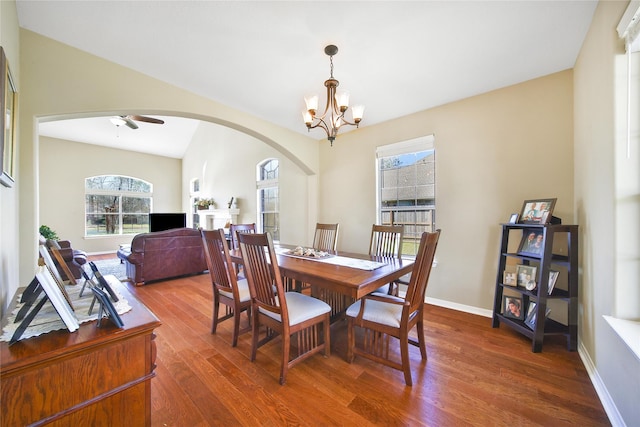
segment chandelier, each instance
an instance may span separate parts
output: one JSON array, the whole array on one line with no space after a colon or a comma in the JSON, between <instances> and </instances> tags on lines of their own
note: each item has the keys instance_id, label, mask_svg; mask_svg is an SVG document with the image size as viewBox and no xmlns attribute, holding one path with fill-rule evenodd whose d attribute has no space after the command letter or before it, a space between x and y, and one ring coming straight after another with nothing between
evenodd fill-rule
<instances>
[{"instance_id":1,"label":"chandelier","mask_svg":"<svg viewBox=\"0 0 640 427\"><path fill-rule=\"evenodd\" d=\"M324 50L325 54L330 57L330 78L323 83L327 89L327 95L325 109L321 116L315 116L318 109L318 96L313 96L305 97L306 109L303 113L304 122L309 130L319 127L324 129L332 146L339 130L342 125L347 125L359 127L359 124L362 119L365 106L359 105L352 106L352 122L346 119L345 114L349 107L349 94L345 92L337 93L337 88L340 82L333 77L333 57L338 51L338 47L334 45L327 45Z\"/></svg>"}]
</instances>

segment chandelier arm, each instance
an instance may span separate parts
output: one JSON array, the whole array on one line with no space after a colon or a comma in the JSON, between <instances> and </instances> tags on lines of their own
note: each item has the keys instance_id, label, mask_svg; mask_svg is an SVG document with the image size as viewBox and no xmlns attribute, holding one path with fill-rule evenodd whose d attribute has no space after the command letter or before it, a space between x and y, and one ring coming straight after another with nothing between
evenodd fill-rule
<instances>
[{"instance_id":1,"label":"chandelier arm","mask_svg":"<svg viewBox=\"0 0 640 427\"><path fill-rule=\"evenodd\" d=\"M333 75L334 68L333 57L338 51L337 47L333 45L325 46L325 54L329 55L330 69L330 77L324 84L327 90L327 95L325 108L321 116L316 116L317 101L317 97L314 97L316 101L311 103L307 102L307 113L303 113L308 130L319 127L325 130L328 138L332 145L342 125L359 127L359 124L362 119L362 107L358 106L358 117L353 119L353 122L346 119L345 114L349 108L348 103L348 97L339 101L336 99L337 89L339 82Z\"/></svg>"}]
</instances>

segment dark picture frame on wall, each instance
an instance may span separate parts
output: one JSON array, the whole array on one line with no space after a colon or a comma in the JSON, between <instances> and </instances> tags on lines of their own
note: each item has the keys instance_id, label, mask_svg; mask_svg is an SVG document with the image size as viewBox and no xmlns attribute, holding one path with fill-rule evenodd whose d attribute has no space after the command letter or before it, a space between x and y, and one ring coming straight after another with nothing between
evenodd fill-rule
<instances>
[{"instance_id":1,"label":"dark picture frame on wall","mask_svg":"<svg viewBox=\"0 0 640 427\"><path fill-rule=\"evenodd\" d=\"M537 199L525 200L522 207L520 215L520 223L529 224L545 224L550 223L557 198L549 198L547 199Z\"/></svg>"},{"instance_id":2,"label":"dark picture frame on wall","mask_svg":"<svg viewBox=\"0 0 640 427\"><path fill-rule=\"evenodd\" d=\"M0 134L0 183L7 187L12 187L15 181L16 124L17 116L17 92L16 88L3 47L0 45L0 70L2 70L2 79L0 79L0 112L0 126L3 131Z\"/></svg>"}]
</instances>

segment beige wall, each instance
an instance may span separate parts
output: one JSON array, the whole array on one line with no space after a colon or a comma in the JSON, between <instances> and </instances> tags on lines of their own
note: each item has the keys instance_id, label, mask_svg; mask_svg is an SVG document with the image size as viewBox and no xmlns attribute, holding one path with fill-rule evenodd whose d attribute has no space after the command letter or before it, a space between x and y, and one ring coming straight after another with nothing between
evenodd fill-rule
<instances>
[{"instance_id":1,"label":"beige wall","mask_svg":"<svg viewBox=\"0 0 640 427\"><path fill-rule=\"evenodd\" d=\"M19 283L26 284L33 277L37 252L37 230L39 223L39 168L37 124L40 119L48 119L123 113L138 113L185 116L227 125L250 135L276 150L283 156L298 166L312 181L318 169L317 142L309 137L281 128L259 119L117 65L26 30L20 30L21 60L26 65L21 72L23 90L21 95L20 116L20 161L19 180L22 188L20 192L20 267L19 282L9 284L7 295L12 295ZM317 193L309 197L317 200Z\"/></svg>"},{"instance_id":2,"label":"beige wall","mask_svg":"<svg viewBox=\"0 0 640 427\"><path fill-rule=\"evenodd\" d=\"M366 251L371 226L376 220L375 177L375 150L377 146L435 133L436 165L436 226L442 230L437 256L439 266L433 271L426 296L454 307L460 305L469 310L485 314L492 309L499 249L500 223L507 221L511 213L520 212L524 199L558 198L554 214L570 224L573 219L573 174L572 71L568 70L552 75L463 100L375 126L366 126L356 131L339 136L331 148L327 142L321 145L321 161L319 217L324 221L341 223L339 247L349 251Z\"/></svg>"},{"instance_id":3,"label":"beige wall","mask_svg":"<svg viewBox=\"0 0 640 427\"><path fill-rule=\"evenodd\" d=\"M19 229L17 225L19 216L18 203L21 186L19 181L12 187L6 187L0 184L0 317L4 312L5 307L12 295L19 282L18 270L20 242ZM0 1L0 44L3 48L18 90L21 90L19 43L19 35L15 1ZM16 174L20 173L19 164L16 159ZM19 133L17 137L19 142Z\"/></svg>"},{"instance_id":4,"label":"beige wall","mask_svg":"<svg viewBox=\"0 0 640 427\"><path fill-rule=\"evenodd\" d=\"M625 165L624 156L620 157L622 138L626 121L625 97L626 77L623 42L618 38L615 29L627 5L626 2L600 2L575 67L575 148L574 152L575 174L575 198L576 220L580 225L581 286L580 290L579 331L580 343L588 356L587 365L591 364L603 388L606 392L604 402L614 425L640 425L640 406L637 401L640 394L640 362L601 316L617 316L616 298L629 280L635 292L626 292L626 297L636 311L640 309L640 301L637 297L640 272L636 271L621 275L616 269L616 264L631 259L617 252L617 239L637 250L640 238L624 222L616 223L622 204L639 206L638 193L622 196L618 186L623 187L625 182L616 183L616 172L637 174L638 150L634 150L634 165ZM616 171L616 167L623 167L625 171ZM638 215L633 224L638 226Z\"/></svg>"},{"instance_id":5,"label":"beige wall","mask_svg":"<svg viewBox=\"0 0 640 427\"><path fill-rule=\"evenodd\" d=\"M115 252L120 244L130 243L131 236L107 236L84 238L84 179L91 176L104 175L124 175L144 180L153 184L153 211L158 212L179 212L184 211L182 207L182 168L180 159L157 156L50 138L40 137L39 156L41 160L39 170L39 225L45 224L55 230L60 238L71 241L75 249L81 249L91 253Z\"/></svg>"},{"instance_id":6,"label":"beige wall","mask_svg":"<svg viewBox=\"0 0 640 427\"><path fill-rule=\"evenodd\" d=\"M309 181L315 180L315 176L309 176L298 166L273 148L250 136L231 129L208 123L201 123L183 159L183 202L186 207L189 201L189 184L193 178L200 178L202 196L215 199L217 209L224 209L232 196L237 199L240 212L239 223L257 223L256 186L256 165L266 159L275 158L279 160L279 178L281 241L298 244L309 244L307 233L309 229L315 225L308 209L309 201L313 192L309 191Z\"/></svg>"}]
</instances>

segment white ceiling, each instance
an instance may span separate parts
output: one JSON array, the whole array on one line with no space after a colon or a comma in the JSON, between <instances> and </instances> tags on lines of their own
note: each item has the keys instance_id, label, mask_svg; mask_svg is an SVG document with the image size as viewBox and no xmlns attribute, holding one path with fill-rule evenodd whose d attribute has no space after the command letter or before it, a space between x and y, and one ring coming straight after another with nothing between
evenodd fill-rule
<instances>
[{"instance_id":1,"label":"white ceiling","mask_svg":"<svg viewBox=\"0 0 640 427\"><path fill-rule=\"evenodd\" d=\"M598 1L557 0L553 1L206 1L49 1L17 0L18 20L22 27L298 132L307 133L300 114L304 107L303 96L316 93L323 99L324 82L329 76L329 59L322 51L327 44L336 44L340 50L334 58L334 77L340 81L340 88L350 92L352 103L365 104L363 127L573 67ZM147 146L144 142L133 143L126 138L152 138L151 150L172 144L176 151L163 151L164 155L180 157L189 138L162 135L171 130L169 117L165 125L141 125L139 130L119 128L119 138L112 138L117 130L105 119L85 125L79 120L59 126L52 123L41 125L41 132L55 137L92 142L102 134L102 144L126 143L129 148ZM160 132L148 137L146 130ZM323 138L322 130L311 134Z\"/></svg>"}]
</instances>

